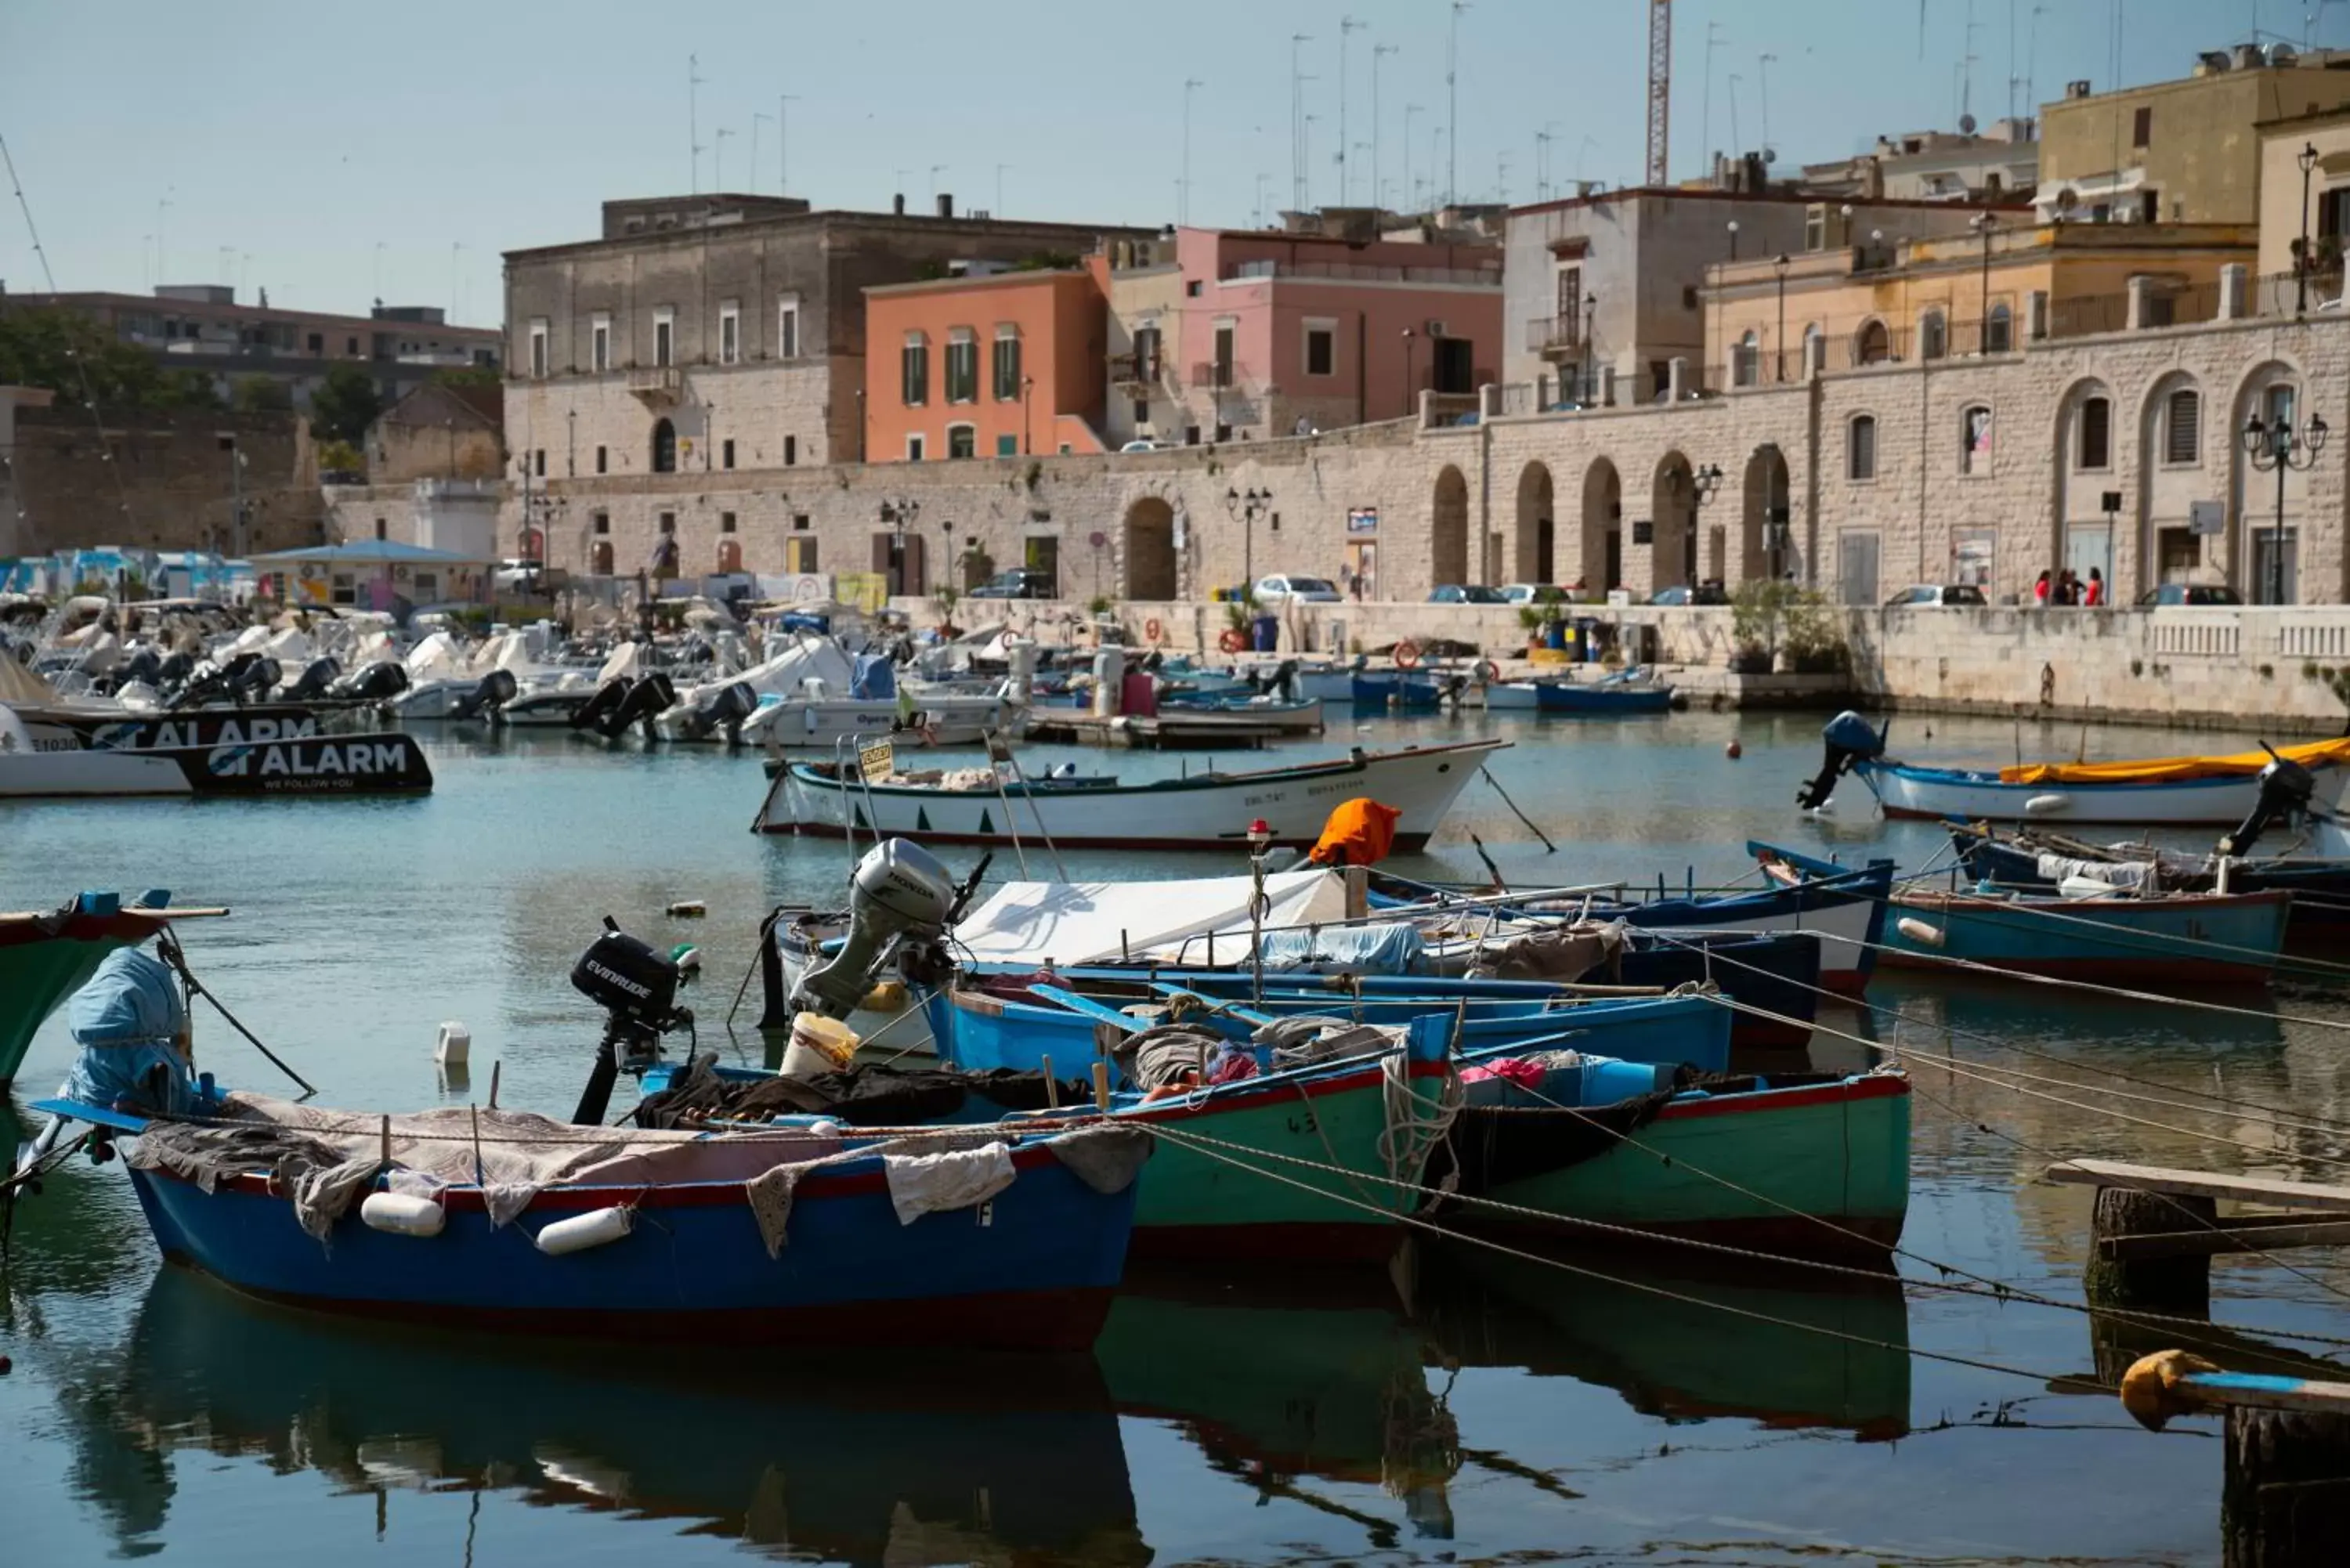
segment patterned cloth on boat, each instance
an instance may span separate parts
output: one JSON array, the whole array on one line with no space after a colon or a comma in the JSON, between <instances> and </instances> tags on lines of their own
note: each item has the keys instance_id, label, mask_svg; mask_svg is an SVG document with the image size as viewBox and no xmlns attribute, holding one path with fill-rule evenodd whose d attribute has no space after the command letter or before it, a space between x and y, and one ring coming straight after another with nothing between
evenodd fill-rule
<instances>
[{"instance_id":1,"label":"patterned cloth on boat","mask_svg":"<svg viewBox=\"0 0 2350 1568\"><path fill-rule=\"evenodd\" d=\"M1589 924L1529 932L1513 938L1497 947L1483 950L1466 972L1471 979L1535 980L1571 984L1597 971L1615 975L1626 940L1626 924L1620 920L1604 925Z\"/></svg>"},{"instance_id":2,"label":"patterned cloth on boat","mask_svg":"<svg viewBox=\"0 0 2350 1568\"><path fill-rule=\"evenodd\" d=\"M61 1090L62 1096L103 1107L147 1115L183 1116L199 1108L199 1091L184 1044L189 1033L189 1014L171 970L160 961L136 948L123 948L109 954L68 1004L68 1027L81 1049Z\"/></svg>"}]
</instances>

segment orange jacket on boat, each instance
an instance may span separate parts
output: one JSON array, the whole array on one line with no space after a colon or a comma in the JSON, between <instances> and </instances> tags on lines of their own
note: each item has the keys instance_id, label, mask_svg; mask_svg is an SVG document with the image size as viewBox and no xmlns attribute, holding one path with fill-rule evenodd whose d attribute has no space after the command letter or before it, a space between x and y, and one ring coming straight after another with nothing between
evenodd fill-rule
<instances>
[{"instance_id":1,"label":"orange jacket on boat","mask_svg":"<svg viewBox=\"0 0 2350 1568\"><path fill-rule=\"evenodd\" d=\"M1311 863L1326 866L1367 866L1383 859L1391 848L1400 811L1362 796L1343 802L1329 815L1320 838L1307 858Z\"/></svg>"}]
</instances>

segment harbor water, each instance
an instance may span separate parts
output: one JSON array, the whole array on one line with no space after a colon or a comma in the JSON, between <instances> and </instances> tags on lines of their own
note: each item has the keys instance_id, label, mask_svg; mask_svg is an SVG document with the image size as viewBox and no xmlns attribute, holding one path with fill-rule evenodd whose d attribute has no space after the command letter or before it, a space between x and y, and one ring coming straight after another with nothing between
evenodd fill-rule
<instances>
[{"instance_id":1,"label":"harbor water","mask_svg":"<svg viewBox=\"0 0 2350 1568\"><path fill-rule=\"evenodd\" d=\"M951 1363L905 1342L718 1354L658 1340L567 1347L350 1324L251 1303L159 1261L120 1166L70 1165L16 1212L0 1317L0 1563L63 1565L143 1556L195 1563L686 1564L759 1556L856 1563L2200 1563L2220 1558L2222 1449L2214 1419L2143 1432L2110 1397L2056 1386L2167 1342L2074 1311L1943 1292L1941 1264L2077 1303L2092 1195L2037 1180L2053 1158L2086 1155L2336 1181L2349 1169L2350 1071L2350 992L2298 981L2206 1011L2054 989L1880 975L1867 1012L1824 1009L1814 1063L1857 1066L1878 1043L1911 1067L1918 1098L1900 1282L1662 1253L1419 1247L1395 1277L1230 1268L1134 1276L1089 1359ZM839 842L755 837L746 830L765 784L753 756L458 731L427 736L438 789L420 800L56 803L0 809L0 908L51 908L79 888L155 888L234 913L182 929L195 972L333 1106L401 1108L484 1100L495 1062L501 1104L566 1114L589 1066L600 1021L566 977L606 915L658 946L699 945L698 1043L745 1065L763 1062L755 981L733 1031L724 1022L771 907L840 899L850 854ZM1490 771L1557 846L1547 852L1487 782L1472 783L1429 853L1393 865L1426 878L1482 877L1471 834L1513 883L1723 884L1752 876L1748 838L1913 867L1949 855L1931 826L1874 821L1852 782L1835 822L1805 821L1791 802L1819 761L1818 716L1690 713L1617 723L1478 716L1336 724L1322 742L1221 758L1027 748L1030 772L1064 759L1135 777L1494 732L1514 741ZM2213 1317L2252 1334L2350 1334L2350 1269L2319 1250L2213 1263ZM2219 749L2212 735L1910 719L1895 734L1912 758L2113 757ZM243 1087L285 1089L270 1064L200 1004L198 1064ZM1238 857L1089 854L1066 859L1077 878L1236 873ZM57 1019L36 1040L0 1127L23 1131L72 1054ZM444 1020L472 1030L471 1077L436 1069L432 1045ZM2132 1074L2135 1102L2083 1091L2097 1071ZM2289 1107L2306 1127L2282 1127L2243 1106ZM1031 876L1063 870L1032 843Z\"/></svg>"}]
</instances>

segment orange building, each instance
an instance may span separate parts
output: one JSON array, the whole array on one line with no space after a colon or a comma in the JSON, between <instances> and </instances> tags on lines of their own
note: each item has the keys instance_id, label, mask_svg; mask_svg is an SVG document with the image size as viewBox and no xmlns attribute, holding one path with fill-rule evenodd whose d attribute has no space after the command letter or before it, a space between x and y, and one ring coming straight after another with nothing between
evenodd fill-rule
<instances>
[{"instance_id":1,"label":"orange building","mask_svg":"<svg viewBox=\"0 0 2350 1568\"><path fill-rule=\"evenodd\" d=\"M1018 270L866 289L865 454L868 462L931 461L1101 451L1107 304L1094 270Z\"/></svg>"}]
</instances>

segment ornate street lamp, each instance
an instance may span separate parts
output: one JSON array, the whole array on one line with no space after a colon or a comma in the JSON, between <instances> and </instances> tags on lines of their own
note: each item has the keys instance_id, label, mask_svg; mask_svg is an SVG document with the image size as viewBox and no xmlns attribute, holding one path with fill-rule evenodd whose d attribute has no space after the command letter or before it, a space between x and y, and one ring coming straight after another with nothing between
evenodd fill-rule
<instances>
[{"instance_id":1,"label":"ornate street lamp","mask_svg":"<svg viewBox=\"0 0 2350 1568\"><path fill-rule=\"evenodd\" d=\"M2298 431L2287 416L2265 422L2256 410L2241 432L2243 446L2256 470L2276 472L2277 485L2270 569L2270 604L2284 604L2284 561L2283 551L2285 482L2288 472L2313 469L2330 432L2322 416L2313 413Z\"/></svg>"},{"instance_id":2,"label":"ornate street lamp","mask_svg":"<svg viewBox=\"0 0 2350 1568\"><path fill-rule=\"evenodd\" d=\"M2303 176L2301 234L2296 244L2296 317L2306 316L2307 283L2312 262L2309 229L2311 181L2319 155L2313 143L2306 143L2296 158Z\"/></svg>"},{"instance_id":3,"label":"ornate street lamp","mask_svg":"<svg viewBox=\"0 0 2350 1568\"><path fill-rule=\"evenodd\" d=\"M1273 496L1271 490L1253 487L1244 493L1229 487L1224 500L1229 513L1244 522L1244 595L1253 595L1254 580L1253 560L1253 524L1268 511Z\"/></svg>"}]
</instances>

